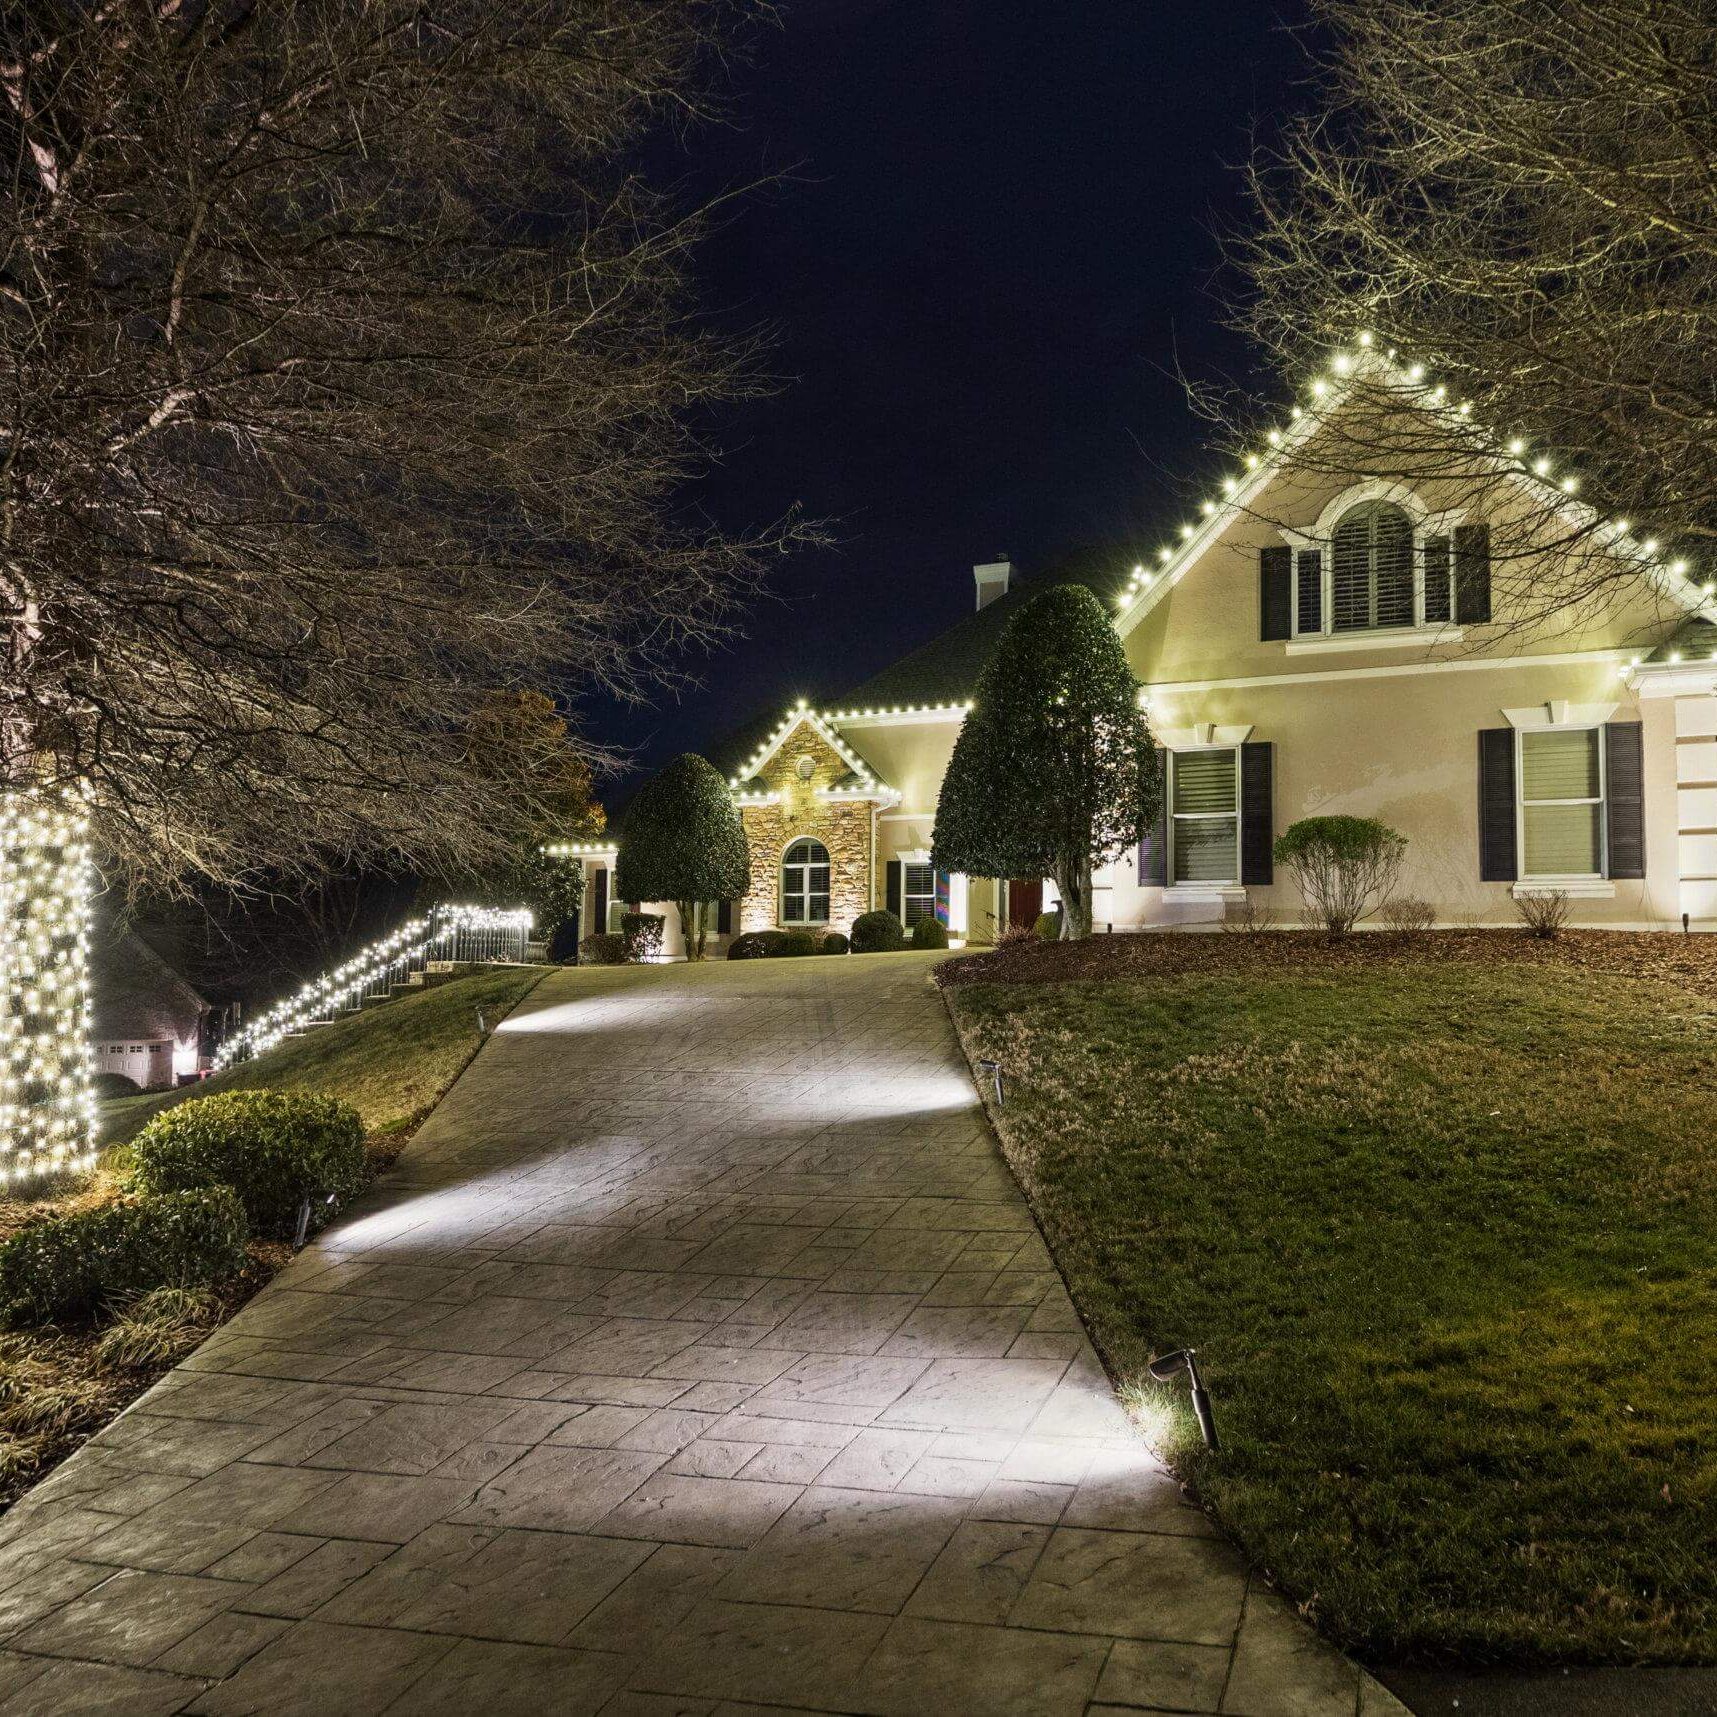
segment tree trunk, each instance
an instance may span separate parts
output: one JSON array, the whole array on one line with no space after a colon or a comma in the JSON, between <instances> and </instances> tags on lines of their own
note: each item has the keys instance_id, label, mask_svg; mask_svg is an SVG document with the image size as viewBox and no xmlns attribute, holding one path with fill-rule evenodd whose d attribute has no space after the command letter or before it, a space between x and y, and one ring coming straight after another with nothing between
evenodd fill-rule
<instances>
[{"instance_id":1,"label":"tree trunk","mask_svg":"<svg viewBox=\"0 0 1717 1717\"><path fill-rule=\"evenodd\" d=\"M705 940L704 907L702 901L679 901L675 903L680 917L687 962L701 961L704 957Z\"/></svg>"},{"instance_id":2,"label":"tree trunk","mask_svg":"<svg viewBox=\"0 0 1717 1717\"><path fill-rule=\"evenodd\" d=\"M1060 940L1073 940L1088 937L1092 931L1092 867L1087 856L1068 864L1057 866L1054 879L1061 899Z\"/></svg>"}]
</instances>

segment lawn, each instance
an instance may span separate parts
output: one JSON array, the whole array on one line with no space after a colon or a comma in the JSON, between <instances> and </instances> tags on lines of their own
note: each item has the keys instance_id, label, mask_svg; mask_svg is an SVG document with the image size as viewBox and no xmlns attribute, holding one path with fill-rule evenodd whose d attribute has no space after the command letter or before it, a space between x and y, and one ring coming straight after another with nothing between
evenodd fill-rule
<instances>
[{"instance_id":1,"label":"lawn","mask_svg":"<svg viewBox=\"0 0 1717 1717\"><path fill-rule=\"evenodd\" d=\"M103 1162L95 1173L36 1198L0 1198L0 1241L34 1216L112 1198L118 1192L128 1141L153 1114L175 1102L236 1088L318 1091L352 1102L364 1119L373 1166L383 1169L479 1049L478 1006L492 1028L546 973L548 968L501 968L447 982L322 1027L193 1088L118 1100L102 1106ZM262 1285L286 1257L285 1247L252 1242L250 1267L238 1281L166 1308L118 1309L114 1319L95 1329L29 1329L0 1333L0 1510L127 1405Z\"/></svg>"},{"instance_id":2,"label":"lawn","mask_svg":"<svg viewBox=\"0 0 1717 1717\"><path fill-rule=\"evenodd\" d=\"M970 1056L998 1058L1009 1078L998 1130L1094 1336L1149 1430L1249 1554L1332 1637L1375 1661L1717 1661L1717 1125L1717 946L1660 937L1664 957L1703 962L1704 981L1630 976L1659 957L1621 937L1595 954L1586 938L1521 952L1521 937L1452 938L1361 937L1373 946L1328 957L1313 936L1125 938L1140 947L1062 956L1061 970L1116 975L1059 982L969 981L1058 974L1054 953L995 954L951 969L950 1002ZM1183 1398L1143 1378L1151 1352L1196 1345L1215 1399L1222 1452L1204 1452Z\"/></svg>"}]
</instances>

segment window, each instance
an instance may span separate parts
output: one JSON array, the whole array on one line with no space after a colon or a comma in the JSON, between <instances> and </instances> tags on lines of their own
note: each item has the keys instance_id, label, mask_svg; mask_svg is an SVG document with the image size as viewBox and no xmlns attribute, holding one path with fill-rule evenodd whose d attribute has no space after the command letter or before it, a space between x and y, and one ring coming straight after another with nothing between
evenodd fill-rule
<instances>
[{"instance_id":1,"label":"window","mask_svg":"<svg viewBox=\"0 0 1717 1717\"><path fill-rule=\"evenodd\" d=\"M902 868L902 921L909 928L920 920L936 918L936 878L934 868L928 863L904 862Z\"/></svg>"},{"instance_id":2,"label":"window","mask_svg":"<svg viewBox=\"0 0 1717 1717\"><path fill-rule=\"evenodd\" d=\"M1591 877L1604 873L1603 826L1604 792L1602 750L1598 728L1559 728L1519 733L1523 875L1528 878Z\"/></svg>"},{"instance_id":3,"label":"window","mask_svg":"<svg viewBox=\"0 0 1717 1717\"><path fill-rule=\"evenodd\" d=\"M1414 542L1412 524L1400 506L1376 501L1359 504L1342 516L1333 533L1330 596L1331 627L1335 632L1412 627L1415 622Z\"/></svg>"},{"instance_id":4,"label":"window","mask_svg":"<svg viewBox=\"0 0 1717 1717\"><path fill-rule=\"evenodd\" d=\"M1172 881L1176 884L1234 884L1239 876L1238 754L1234 748L1172 753L1170 763Z\"/></svg>"},{"instance_id":5,"label":"window","mask_svg":"<svg viewBox=\"0 0 1717 1717\"><path fill-rule=\"evenodd\" d=\"M827 849L819 842L811 839L801 839L792 843L784 856L782 868L782 922L789 924L825 924L829 916L830 859Z\"/></svg>"}]
</instances>

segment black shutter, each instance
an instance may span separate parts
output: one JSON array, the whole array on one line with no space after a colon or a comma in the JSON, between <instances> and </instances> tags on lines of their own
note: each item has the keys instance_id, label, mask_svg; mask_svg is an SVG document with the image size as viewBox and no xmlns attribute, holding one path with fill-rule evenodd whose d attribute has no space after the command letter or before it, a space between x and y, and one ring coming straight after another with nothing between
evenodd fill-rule
<instances>
[{"instance_id":1,"label":"black shutter","mask_svg":"<svg viewBox=\"0 0 1717 1717\"><path fill-rule=\"evenodd\" d=\"M1322 631L1322 555L1320 550L1300 550L1296 557L1297 601L1297 629L1300 634L1315 634Z\"/></svg>"},{"instance_id":2,"label":"black shutter","mask_svg":"<svg viewBox=\"0 0 1717 1717\"><path fill-rule=\"evenodd\" d=\"M732 933L733 925L733 900L723 899L718 903L717 920L717 935L728 935Z\"/></svg>"},{"instance_id":3,"label":"black shutter","mask_svg":"<svg viewBox=\"0 0 1717 1717\"><path fill-rule=\"evenodd\" d=\"M1138 879L1140 886L1165 886L1167 882L1167 850L1168 786L1165 749L1157 746L1154 753L1154 764L1158 789L1158 805L1150 830L1140 845L1138 856Z\"/></svg>"},{"instance_id":4,"label":"black shutter","mask_svg":"<svg viewBox=\"0 0 1717 1717\"><path fill-rule=\"evenodd\" d=\"M1427 624L1448 623L1453 617L1451 594L1451 541L1446 535L1426 539L1423 552L1424 617Z\"/></svg>"},{"instance_id":5,"label":"black shutter","mask_svg":"<svg viewBox=\"0 0 1717 1717\"><path fill-rule=\"evenodd\" d=\"M1455 621L1462 624L1490 622L1491 616L1490 538L1487 524L1458 525L1454 538Z\"/></svg>"},{"instance_id":6,"label":"black shutter","mask_svg":"<svg viewBox=\"0 0 1717 1717\"><path fill-rule=\"evenodd\" d=\"M1516 827L1515 736L1512 727L1479 731L1479 868L1482 881L1515 881L1518 876Z\"/></svg>"},{"instance_id":7,"label":"black shutter","mask_svg":"<svg viewBox=\"0 0 1717 1717\"><path fill-rule=\"evenodd\" d=\"M886 869L886 909L898 918L902 915L903 892L902 883L902 860L888 861Z\"/></svg>"},{"instance_id":8,"label":"black shutter","mask_svg":"<svg viewBox=\"0 0 1717 1717\"><path fill-rule=\"evenodd\" d=\"M1606 723L1603 730L1606 779L1606 825L1607 875L1612 879L1642 879L1645 875L1645 849L1642 724L1636 721Z\"/></svg>"},{"instance_id":9,"label":"black shutter","mask_svg":"<svg viewBox=\"0 0 1717 1717\"><path fill-rule=\"evenodd\" d=\"M1292 633L1292 565L1293 551L1287 546L1262 548L1260 556L1259 594L1260 616L1260 638L1264 641L1288 639Z\"/></svg>"},{"instance_id":10,"label":"black shutter","mask_svg":"<svg viewBox=\"0 0 1717 1717\"><path fill-rule=\"evenodd\" d=\"M1267 742L1249 742L1240 746L1241 863L1241 883L1250 886L1269 886L1273 881L1273 746Z\"/></svg>"},{"instance_id":11,"label":"black shutter","mask_svg":"<svg viewBox=\"0 0 1717 1717\"><path fill-rule=\"evenodd\" d=\"M608 906L609 872L605 866L595 870L592 913L593 933L605 933L608 928Z\"/></svg>"}]
</instances>

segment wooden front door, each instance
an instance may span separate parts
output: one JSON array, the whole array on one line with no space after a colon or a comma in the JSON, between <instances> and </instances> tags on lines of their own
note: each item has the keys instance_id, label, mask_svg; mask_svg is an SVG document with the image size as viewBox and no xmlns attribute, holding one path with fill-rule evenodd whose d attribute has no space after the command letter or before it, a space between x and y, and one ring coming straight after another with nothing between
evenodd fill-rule
<instances>
[{"instance_id":1,"label":"wooden front door","mask_svg":"<svg viewBox=\"0 0 1717 1717\"><path fill-rule=\"evenodd\" d=\"M1008 923L1012 926L1031 929L1042 912L1042 879L1017 879L1008 882Z\"/></svg>"}]
</instances>

